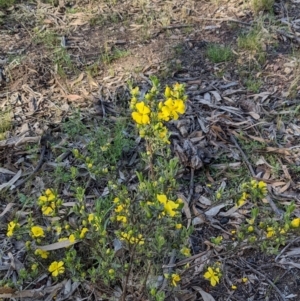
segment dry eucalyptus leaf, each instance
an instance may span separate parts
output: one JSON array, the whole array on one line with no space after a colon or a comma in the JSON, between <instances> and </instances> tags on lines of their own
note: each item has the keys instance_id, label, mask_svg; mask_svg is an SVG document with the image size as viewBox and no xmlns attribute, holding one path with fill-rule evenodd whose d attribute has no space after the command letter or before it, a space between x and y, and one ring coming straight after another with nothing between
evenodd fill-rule
<instances>
[{"instance_id":1,"label":"dry eucalyptus leaf","mask_svg":"<svg viewBox=\"0 0 300 301\"><path fill-rule=\"evenodd\" d=\"M192 224L193 226L205 223L205 219L200 215L196 217L194 219L193 217Z\"/></svg>"},{"instance_id":2,"label":"dry eucalyptus leaf","mask_svg":"<svg viewBox=\"0 0 300 301\"><path fill-rule=\"evenodd\" d=\"M215 300L212 295L206 292L201 288L197 286L193 286L192 288L199 292L201 295L203 299L203 301L215 301Z\"/></svg>"},{"instance_id":3,"label":"dry eucalyptus leaf","mask_svg":"<svg viewBox=\"0 0 300 301\"><path fill-rule=\"evenodd\" d=\"M212 203L211 200L210 200L206 197L201 195L198 200L201 204L203 204L207 206L211 206Z\"/></svg>"},{"instance_id":4,"label":"dry eucalyptus leaf","mask_svg":"<svg viewBox=\"0 0 300 301\"><path fill-rule=\"evenodd\" d=\"M50 251L59 249L68 247L75 244L80 241L69 242L71 241L68 239L63 241L62 241L47 245L43 246L36 246L37 249L40 249L44 251Z\"/></svg>"},{"instance_id":5,"label":"dry eucalyptus leaf","mask_svg":"<svg viewBox=\"0 0 300 301\"><path fill-rule=\"evenodd\" d=\"M8 187L13 187L11 188L15 187L12 185L20 178L22 174L22 170L19 170L11 180L7 182L2 184L1 186L0 184L0 191L5 188Z\"/></svg>"},{"instance_id":6,"label":"dry eucalyptus leaf","mask_svg":"<svg viewBox=\"0 0 300 301\"><path fill-rule=\"evenodd\" d=\"M207 216L211 216L211 217L215 216L219 213L220 209L221 209L227 205L225 204L222 204L218 205L214 207L213 207L207 211L203 213Z\"/></svg>"}]
</instances>

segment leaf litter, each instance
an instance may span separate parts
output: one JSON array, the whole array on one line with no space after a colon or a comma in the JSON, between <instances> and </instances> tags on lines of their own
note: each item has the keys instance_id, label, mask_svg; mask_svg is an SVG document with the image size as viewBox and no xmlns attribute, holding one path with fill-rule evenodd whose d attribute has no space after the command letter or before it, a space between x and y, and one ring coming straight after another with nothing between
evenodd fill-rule
<instances>
[{"instance_id":1,"label":"leaf litter","mask_svg":"<svg viewBox=\"0 0 300 301\"><path fill-rule=\"evenodd\" d=\"M270 298L283 298L297 300L299 290L296 284L291 284L295 274L285 271L287 266L299 269L298 253L299 241L295 240L289 242L288 247L273 264L274 257L254 252L246 246L240 249L238 255L225 251L230 239L229 230L241 224L249 214L250 208L237 209L230 198L221 204L215 203L215 193L219 181L232 182L231 172L245 166L249 177L264 180L268 185L270 207L281 216L279 208L295 200L297 213L300 217L299 200L299 116L298 112L299 96L299 59L285 56L286 49L299 42L299 21L296 17L299 10L291 1L289 16L280 16L285 13L280 11L278 17L282 23L288 25L288 30L276 30L280 50L268 59L264 68L264 85L258 93L249 92L240 79L234 63L213 64L203 55L207 42L225 43L236 38L237 33L228 26L233 23L248 27L252 25L249 14L241 9L238 1L229 1L225 10L211 4L191 1L182 5L179 1L170 5L164 1L156 1L145 7L123 1L117 6L110 6L103 2L95 6L90 3L84 8L78 4L73 8L83 10L68 15L65 1L60 1L57 7L37 1L37 5L16 4L10 11L6 26L1 26L1 69L0 94L1 108L10 108L13 113L13 127L0 142L1 178L1 190L11 189L11 194L15 196L14 185L30 176L59 164L70 166L68 155L57 164L48 150L42 160L42 167L35 173L38 161L32 159L32 155L40 156L42 152L42 141L53 135L58 148L63 139L54 131L60 131L60 124L71 115L73 108L80 108L84 119L107 116L112 119L117 118L120 103L128 98L126 82L132 78L145 90L148 86L150 74L168 74L166 82L184 82L189 96L188 110L184 118L170 125L172 149L184 166L182 177L190 182L189 190L183 185L180 193L186 201L183 212L189 225L193 224L195 228L190 243L193 254L189 260L184 261L190 265L182 285L185 293L177 299L192 300L200 297L204 300L265 300L270 282L276 286ZM92 284L79 285L69 279L53 285L46 274L43 279L37 279L35 283L47 283L38 288L14 292L0 288L1 298L18 298L24 300L50 300L54 295L58 301L83 297L84 288ZM3 256L2 269L15 279L22 263L17 257L20 250L10 244L2 234ZM201 275L204 269L215 258L222 262L226 275L221 287L212 289ZM58 75L50 53L59 43L68 51L76 71L64 66L64 74ZM53 32L56 36L52 45L46 47L47 41L36 43L28 33L33 26L28 20L42 17L43 23L37 25L40 36ZM0 216L1 228L17 214L21 214L19 205L3 202ZM24 194L30 190L36 195L46 186L42 178L40 183L35 183L35 187L26 187L26 181L17 189ZM228 289L234 280L247 275L250 283L233 292ZM210 242L210 237L222 235L225 247L219 248ZM129 170L127 174L122 173L119 179L126 183L135 177ZM147 20L145 11L164 16L153 20ZM138 147L129 158L123 158L133 165L137 157ZM95 187L93 193L100 195L108 192L106 187ZM24 23L12 34L13 23L22 19ZM116 59L116 53L129 50L130 55ZM75 146L66 136L67 147L70 151ZM60 245L45 246L46 249L64 247ZM146 24L138 24L142 15ZM199 179L205 170L206 180ZM79 147L84 149L86 142L82 141ZM101 299L101 295L95 291L95 298ZM95 63L99 65L95 67L95 75L91 71ZM26 149L28 145L33 146L33 151ZM254 267L259 273L250 271ZM207 17L202 19L203 11ZM65 186L66 195L70 193ZM219 72L223 77L215 76ZM91 293L95 288L89 287Z\"/></svg>"}]
</instances>

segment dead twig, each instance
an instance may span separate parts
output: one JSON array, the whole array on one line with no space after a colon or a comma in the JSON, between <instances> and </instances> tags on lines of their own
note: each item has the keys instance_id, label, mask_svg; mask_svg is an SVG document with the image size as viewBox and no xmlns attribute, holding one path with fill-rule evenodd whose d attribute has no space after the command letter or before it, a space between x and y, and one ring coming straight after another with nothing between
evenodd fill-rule
<instances>
[{"instance_id":1,"label":"dead twig","mask_svg":"<svg viewBox=\"0 0 300 301\"><path fill-rule=\"evenodd\" d=\"M189 194L187 200L187 202L189 205L193 194L194 188L194 168L191 168L190 184L189 189Z\"/></svg>"},{"instance_id":2,"label":"dead twig","mask_svg":"<svg viewBox=\"0 0 300 301\"><path fill-rule=\"evenodd\" d=\"M271 197L268 195L267 194L266 198L270 206L277 216L280 217L281 220L283 217L284 212L283 211L278 209L276 205L273 201Z\"/></svg>"},{"instance_id":3,"label":"dead twig","mask_svg":"<svg viewBox=\"0 0 300 301\"><path fill-rule=\"evenodd\" d=\"M239 150L243 158L243 159L247 165L250 172L253 177L255 176L255 173L252 167L252 166L249 161L243 150L241 148L237 142L234 136L232 135L230 135L230 139Z\"/></svg>"},{"instance_id":4,"label":"dead twig","mask_svg":"<svg viewBox=\"0 0 300 301\"><path fill-rule=\"evenodd\" d=\"M254 24L249 23L234 19L230 18L210 18L200 17L196 19L198 20L209 21L226 22L231 22L241 24L247 26L251 26ZM196 10L195 12L197 13Z\"/></svg>"},{"instance_id":5,"label":"dead twig","mask_svg":"<svg viewBox=\"0 0 300 301\"><path fill-rule=\"evenodd\" d=\"M276 29L276 32L283 36L284 36L290 39L295 41L300 44L300 38L299 38L296 36L290 33L288 33L282 30L278 29L277 31Z\"/></svg>"},{"instance_id":6,"label":"dead twig","mask_svg":"<svg viewBox=\"0 0 300 301\"><path fill-rule=\"evenodd\" d=\"M286 301L286 298L285 297L274 283L263 274L258 271L252 267L245 261L243 259L243 261L248 268L253 272L261 277L263 277L274 289L278 294L280 298L282 301Z\"/></svg>"},{"instance_id":7,"label":"dead twig","mask_svg":"<svg viewBox=\"0 0 300 301\"><path fill-rule=\"evenodd\" d=\"M298 238L294 239L286 245L276 257L275 260L276 263L277 261L282 254L293 244L299 241L300 241L300 237L296 237Z\"/></svg>"},{"instance_id":8,"label":"dead twig","mask_svg":"<svg viewBox=\"0 0 300 301\"><path fill-rule=\"evenodd\" d=\"M44 162L44 158L46 150L46 145L43 145L41 151L41 153L39 161L37 165L31 174L26 178L22 180L14 185L14 188L20 187L21 186L31 179L33 178L33 177L39 170L42 166Z\"/></svg>"}]
</instances>

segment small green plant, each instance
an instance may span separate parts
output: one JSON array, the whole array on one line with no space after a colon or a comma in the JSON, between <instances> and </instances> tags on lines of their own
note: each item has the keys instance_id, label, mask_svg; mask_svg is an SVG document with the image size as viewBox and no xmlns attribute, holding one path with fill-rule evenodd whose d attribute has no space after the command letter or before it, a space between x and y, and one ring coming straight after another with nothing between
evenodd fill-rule
<instances>
[{"instance_id":1,"label":"small green plant","mask_svg":"<svg viewBox=\"0 0 300 301\"><path fill-rule=\"evenodd\" d=\"M207 47L206 54L210 60L214 63L219 63L229 61L233 58L233 54L230 47L228 46L222 46L215 44L211 44Z\"/></svg>"},{"instance_id":2,"label":"small green plant","mask_svg":"<svg viewBox=\"0 0 300 301\"><path fill-rule=\"evenodd\" d=\"M101 14L90 19L90 24L93 26L103 26L108 24L109 23L117 23L120 21L120 17L119 14L115 13L112 12L111 14L107 15L103 15Z\"/></svg>"},{"instance_id":3,"label":"small green plant","mask_svg":"<svg viewBox=\"0 0 300 301\"><path fill-rule=\"evenodd\" d=\"M253 52L257 52L262 51L261 34L261 33L256 30L251 30L251 31L238 37L238 47L243 50L248 50Z\"/></svg>"},{"instance_id":4,"label":"small green plant","mask_svg":"<svg viewBox=\"0 0 300 301\"><path fill-rule=\"evenodd\" d=\"M126 50L122 50L118 48L113 48L115 49L109 50L105 49L104 53L101 54L101 61L106 64L109 64L113 62L113 61L127 56L130 55L130 52Z\"/></svg>"},{"instance_id":5,"label":"small green plant","mask_svg":"<svg viewBox=\"0 0 300 301\"><path fill-rule=\"evenodd\" d=\"M0 140L4 140L6 137L6 133L11 127L12 126L11 113L9 109L5 109L7 110L0 111Z\"/></svg>"},{"instance_id":6,"label":"small green plant","mask_svg":"<svg viewBox=\"0 0 300 301\"><path fill-rule=\"evenodd\" d=\"M252 8L254 12L254 13L258 13L262 11L269 12L273 12L273 10L274 0L252 0Z\"/></svg>"},{"instance_id":7,"label":"small green plant","mask_svg":"<svg viewBox=\"0 0 300 301\"><path fill-rule=\"evenodd\" d=\"M259 79L251 77L247 79L246 78L245 84L248 90L255 93L258 93L260 89L263 84L263 82Z\"/></svg>"},{"instance_id":8,"label":"small green plant","mask_svg":"<svg viewBox=\"0 0 300 301\"><path fill-rule=\"evenodd\" d=\"M276 254L280 246L285 244L290 235L300 227L300 218L295 218L291 219L291 216L296 206L292 203L286 207L286 208L283 220L278 220L271 216L270 216L268 211L260 210L257 205L267 194L267 185L262 181L251 180L250 182L246 182L241 185L241 194L239 198L237 198L236 203L237 208L244 206L248 201L255 205L251 210L251 214L244 224L243 223L236 233L235 229L232 233L241 242L247 241L251 244L270 254Z\"/></svg>"},{"instance_id":9,"label":"small green plant","mask_svg":"<svg viewBox=\"0 0 300 301\"><path fill-rule=\"evenodd\" d=\"M15 0L0 0L0 8L7 8L11 6L15 3Z\"/></svg>"},{"instance_id":10,"label":"small green plant","mask_svg":"<svg viewBox=\"0 0 300 301\"><path fill-rule=\"evenodd\" d=\"M71 60L71 58L66 48L61 45L61 38L54 32L50 30L40 31L36 28L34 30L35 35L33 39L35 43L40 44L44 44L48 51L52 51L49 56L52 60L55 66L56 72L62 77L66 77L66 74L71 71L76 71L75 67Z\"/></svg>"}]
</instances>

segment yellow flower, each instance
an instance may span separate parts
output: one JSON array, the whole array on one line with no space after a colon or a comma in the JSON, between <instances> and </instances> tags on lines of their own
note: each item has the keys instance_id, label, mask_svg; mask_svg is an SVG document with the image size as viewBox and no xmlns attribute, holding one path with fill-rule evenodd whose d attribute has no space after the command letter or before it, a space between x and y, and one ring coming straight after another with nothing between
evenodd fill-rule
<instances>
[{"instance_id":1,"label":"yellow flower","mask_svg":"<svg viewBox=\"0 0 300 301\"><path fill-rule=\"evenodd\" d=\"M128 234L125 232L121 232L121 234L120 235L122 240L126 240L128 238Z\"/></svg>"},{"instance_id":2,"label":"yellow flower","mask_svg":"<svg viewBox=\"0 0 300 301\"><path fill-rule=\"evenodd\" d=\"M164 95L165 95L166 98L169 98L171 95L171 90L169 86L166 86Z\"/></svg>"},{"instance_id":3,"label":"yellow flower","mask_svg":"<svg viewBox=\"0 0 300 301\"><path fill-rule=\"evenodd\" d=\"M300 218L296 218L291 221L291 226L294 228L298 228L300 225Z\"/></svg>"},{"instance_id":4,"label":"yellow flower","mask_svg":"<svg viewBox=\"0 0 300 301\"><path fill-rule=\"evenodd\" d=\"M190 254L190 249L186 247L185 247L181 249L180 252L187 257L188 257L192 254Z\"/></svg>"},{"instance_id":5,"label":"yellow flower","mask_svg":"<svg viewBox=\"0 0 300 301\"><path fill-rule=\"evenodd\" d=\"M168 201L165 206L165 211L172 217L174 217L175 216L177 212L175 211L174 210L178 208L179 204L176 204L176 203L172 201Z\"/></svg>"},{"instance_id":6,"label":"yellow flower","mask_svg":"<svg viewBox=\"0 0 300 301\"><path fill-rule=\"evenodd\" d=\"M117 217L117 221L120 221L125 224L126 222L127 224L127 217L125 216L118 215Z\"/></svg>"},{"instance_id":7,"label":"yellow flower","mask_svg":"<svg viewBox=\"0 0 300 301\"><path fill-rule=\"evenodd\" d=\"M161 127L159 131L158 130L159 138L163 139L166 138L166 137L168 133L168 131L166 127Z\"/></svg>"},{"instance_id":8,"label":"yellow flower","mask_svg":"<svg viewBox=\"0 0 300 301\"><path fill-rule=\"evenodd\" d=\"M56 277L60 274L63 274L65 270L64 266L64 262L62 261L56 262L58 261L53 261L55 262L52 262L48 269L49 272L52 273L52 276Z\"/></svg>"},{"instance_id":9,"label":"yellow flower","mask_svg":"<svg viewBox=\"0 0 300 301\"><path fill-rule=\"evenodd\" d=\"M252 189L257 189L258 185L258 182L255 180L251 180L250 185L251 183Z\"/></svg>"},{"instance_id":10,"label":"yellow flower","mask_svg":"<svg viewBox=\"0 0 300 301\"><path fill-rule=\"evenodd\" d=\"M173 211L179 207L179 204L177 204L174 202L170 200L168 200L166 195L157 195L157 198L160 203L164 205L164 211L170 215L172 217L174 217L177 212L175 211Z\"/></svg>"},{"instance_id":11,"label":"yellow flower","mask_svg":"<svg viewBox=\"0 0 300 301\"><path fill-rule=\"evenodd\" d=\"M266 195L268 191L267 190L267 184L265 182L261 181L259 181L258 184L258 188L260 191L264 196Z\"/></svg>"},{"instance_id":12,"label":"yellow flower","mask_svg":"<svg viewBox=\"0 0 300 301\"><path fill-rule=\"evenodd\" d=\"M9 237L13 236L13 234L16 228L20 226L20 224L18 223L14 223L16 222L12 221L8 224L7 233L7 237Z\"/></svg>"},{"instance_id":13,"label":"yellow flower","mask_svg":"<svg viewBox=\"0 0 300 301\"><path fill-rule=\"evenodd\" d=\"M120 205L115 208L115 212L119 213L125 209L125 206L121 204L122 205Z\"/></svg>"},{"instance_id":14,"label":"yellow flower","mask_svg":"<svg viewBox=\"0 0 300 301\"><path fill-rule=\"evenodd\" d=\"M286 232L284 228L281 228L279 232L281 234L285 234Z\"/></svg>"},{"instance_id":15,"label":"yellow flower","mask_svg":"<svg viewBox=\"0 0 300 301\"><path fill-rule=\"evenodd\" d=\"M48 189L45 191L45 195L44 196L40 196L39 200L43 202L50 202L55 200L56 199L56 195L54 193L51 189Z\"/></svg>"},{"instance_id":16,"label":"yellow flower","mask_svg":"<svg viewBox=\"0 0 300 301\"><path fill-rule=\"evenodd\" d=\"M183 114L185 111L185 105L183 101L179 99L175 100L172 100L170 97L169 99L165 101L164 106L161 111L165 110L169 111L169 116L176 120L179 118L179 114Z\"/></svg>"},{"instance_id":17,"label":"yellow flower","mask_svg":"<svg viewBox=\"0 0 300 301\"><path fill-rule=\"evenodd\" d=\"M181 229L182 228L182 224L178 223L180 224L176 224L175 227L177 229Z\"/></svg>"},{"instance_id":18,"label":"yellow flower","mask_svg":"<svg viewBox=\"0 0 300 301\"><path fill-rule=\"evenodd\" d=\"M139 245L143 245L144 243L144 239L142 235L140 233L137 238L137 241Z\"/></svg>"},{"instance_id":19,"label":"yellow flower","mask_svg":"<svg viewBox=\"0 0 300 301\"><path fill-rule=\"evenodd\" d=\"M267 235L266 233L267 238L269 238L275 235L275 232L273 228L272 227L268 227L267 230Z\"/></svg>"},{"instance_id":20,"label":"yellow flower","mask_svg":"<svg viewBox=\"0 0 300 301\"><path fill-rule=\"evenodd\" d=\"M240 198L237 202L237 206L240 207L244 205L246 201L246 200L249 196L250 195L245 192L243 192L242 196Z\"/></svg>"},{"instance_id":21,"label":"yellow flower","mask_svg":"<svg viewBox=\"0 0 300 301\"><path fill-rule=\"evenodd\" d=\"M115 274L115 270L113 269L109 269L109 272L108 270L109 275L114 275Z\"/></svg>"},{"instance_id":22,"label":"yellow flower","mask_svg":"<svg viewBox=\"0 0 300 301\"><path fill-rule=\"evenodd\" d=\"M208 269L206 273L204 274L204 278L208 280L210 280L210 282L212 286L216 286L217 283L219 283L219 272L218 274L219 268L215 271L210 267L208 267Z\"/></svg>"},{"instance_id":23,"label":"yellow flower","mask_svg":"<svg viewBox=\"0 0 300 301\"><path fill-rule=\"evenodd\" d=\"M88 232L88 228L84 227L84 229L83 227L79 236L82 240L85 236L86 232Z\"/></svg>"},{"instance_id":24,"label":"yellow flower","mask_svg":"<svg viewBox=\"0 0 300 301\"><path fill-rule=\"evenodd\" d=\"M75 236L76 235L72 234L69 236L69 240L71 243L75 242L76 238L75 240Z\"/></svg>"},{"instance_id":25,"label":"yellow flower","mask_svg":"<svg viewBox=\"0 0 300 301\"><path fill-rule=\"evenodd\" d=\"M173 286L177 286L177 282L181 281L180 280L180 276L177 274L172 274L171 277L171 282Z\"/></svg>"},{"instance_id":26,"label":"yellow flower","mask_svg":"<svg viewBox=\"0 0 300 301\"><path fill-rule=\"evenodd\" d=\"M232 290L236 290L237 288L237 286L233 285L231 287Z\"/></svg>"},{"instance_id":27,"label":"yellow flower","mask_svg":"<svg viewBox=\"0 0 300 301\"><path fill-rule=\"evenodd\" d=\"M140 102L136 104L136 110L138 111L132 112L132 117L136 123L141 124L146 124L150 123L150 119L149 116L150 112L150 108L147 106L146 106L144 102Z\"/></svg>"},{"instance_id":28,"label":"yellow flower","mask_svg":"<svg viewBox=\"0 0 300 301\"><path fill-rule=\"evenodd\" d=\"M38 226L33 226L31 229L31 236L36 237L43 237L45 236L43 228L42 228Z\"/></svg>"},{"instance_id":29,"label":"yellow flower","mask_svg":"<svg viewBox=\"0 0 300 301\"><path fill-rule=\"evenodd\" d=\"M243 277L242 280L243 283L245 283L249 280L248 279L247 277Z\"/></svg>"},{"instance_id":30,"label":"yellow flower","mask_svg":"<svg viewBox=\"0 0 300 301\"><path fill-rule=\"evenodd\" d=\"M94 214L92 213L88 215L88 220L90 224L94 219Z\"/></svg>"},{"instance_id":31,"label":"yellow flower","mask_svg":"<svg viewBox=\"0 0 300 301\"><path fill-rule=\"evenodd\" d=\"M36 249L35 251L35 255L39 255L42 257L40 258L46 259L48 258L49 252L47 251L45 251L41 249Z\"/></svg>"},{"instance_id":32,"label":"yellow flower","mask_svg":"<svg viewBox=\"0 0 300 301\"><path fill-rule=\"evenodd\" d=\"M251 218L253 219L248 220L250 219L246 219L249 224L252 225L255 223L255 219Z\"/></svg>"},{"instance_id":33,"label":"yellow flower","mask_svg":"<svg viewBox=\"0 0 300 301\"><path fill-rule=\"evenodd\" d=\"M54 211L55 207L55 205L56 204L52 203L49 205L42 206L42 208L41 209L43 214L47 216L50 215L52 215Z\"/></svg>"},{"instance_id":34,"label":"yellow flower","mask_svg":"<svg viewBox=\"0 0 300 301\"><path fill-rule=\"evenodd\" d=\"M166 204L168 200L166 195L157 195L157 198L160 203L164 205Z\"/></svg>"},{"instance_id":35,"label":"yellow flower","mask_svg":"<svg viewBox=\"0 0 300 301\"><path fill-rule=\"evenodd\" d=\"M113 202L116 204L120 202L118 201L120 201L118 197L114 198Z\"/></svg>"},{"instance_id":36,"label":"yellow flower","mask_svg":"<svg viewBox=\"0 0 300 301\"><path fill-rule=\"evenodd\" d=\"M139 93L139 87L134 87L136 88L132 88L130 92L132 96L137 96Z\"/></svg>"},{"instance_id":37,"label":"yellow flower","mask_svg":"<svg viewBox=\"0 0 300 301\"><path fill-rule=\"evenodd\" d=\"M31 269L33 271L34 271L38 268L38 264L32 264Z\"/></svg>"},{"instance_id":38,"label":"yellow flower","mask_svg":"<svg viewBox=\"0 0 300 301\"><path fill-rule=\"evenodd\" d=\"M43 196L40 196L38 200L41 202L39 203L47 202L48 198L47 200L47 197L42 195Z\"/></svg>"},{"instance_id":39,"label":"yellow flower","mask_svg":"<svg viewBox=\"0 0 300 301\"><path fill-rule=\"evenodd\" d=\"M62 227L58 226L57 225L55 229L58 235L60 235L62 230Z\"/></svg>"},{"instance_id":40,"label":"yellow flower","mask_svg":"<svg viewBox=\"0 0 300 301\"><path fill-rule=\"evenodd\" d=\"M253 226L249 226L247 229L249 233L250 231L250 233L254 231L254 227Z\"/></svg>"}]
</instances>

